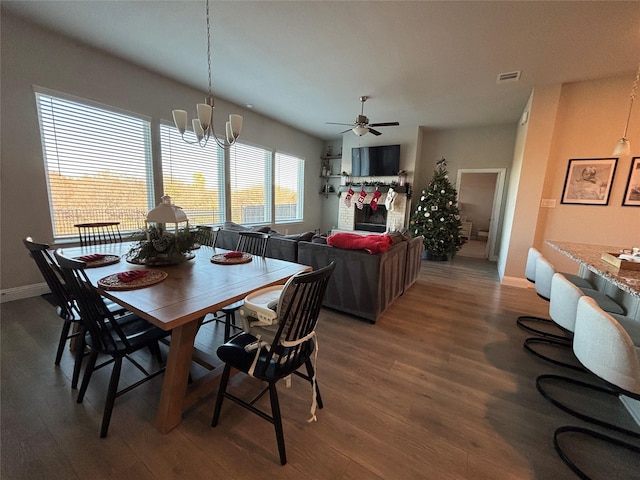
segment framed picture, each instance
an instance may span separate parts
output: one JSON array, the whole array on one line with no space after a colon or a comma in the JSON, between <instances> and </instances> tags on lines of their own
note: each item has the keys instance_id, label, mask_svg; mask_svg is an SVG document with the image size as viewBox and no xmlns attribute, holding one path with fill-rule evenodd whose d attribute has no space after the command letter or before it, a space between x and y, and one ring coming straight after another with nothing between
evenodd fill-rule
<instances>
[{"instance_id":1,"label":"framed picture","mask_svg":"<svg viewBox=\"0 0 640 480\"><path fill-rule=\"evenodd\" d=\"M570 159L568 165L561 203L566 204L601 205L607 205L608 203L618 158L593 158L591 159Z\"/></svg>"},{"instance_id":2,"label":"framed picture","mask_svg":"<svg viewBox=\"0 0 640 480\"><path fill-rule=\"evenodd\" d=\"M622 204L624 206L640 206L640 157L632 157L631 166Z\"/></svg>"}]
</instances>

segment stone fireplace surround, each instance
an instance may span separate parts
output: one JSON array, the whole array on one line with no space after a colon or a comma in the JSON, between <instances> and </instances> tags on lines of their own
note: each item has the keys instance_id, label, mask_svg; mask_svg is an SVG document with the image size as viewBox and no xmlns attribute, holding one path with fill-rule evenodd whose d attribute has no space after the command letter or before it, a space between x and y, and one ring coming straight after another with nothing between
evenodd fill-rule
<instances>
[{"instance_id":1,"label":"stone fireplace surround","mask_svg":"<svg viewBox=\"0 0 640 480\"><path fill-rule=\"evenodd\" d=\"M338 222L337 229L341 231L349 231L366 234L373 233L369 231L355 230L356 210L355 206L361 187L359 186L352 186L354 193L350 208L345 205L344 200L346 193L342 192L339 199L339 203ZM407 199L406 188L404 192L397 192L392 211L387 211L386 227L386 231L395 231L407 227L408 223L408 207L409 203ZM363 204L369 205L376 187L370 186L364 187L367 195ZM388 189L388 187L379 187L382 194L378 203L379 207L384 207Z\"/></svg>"}]
</instances>

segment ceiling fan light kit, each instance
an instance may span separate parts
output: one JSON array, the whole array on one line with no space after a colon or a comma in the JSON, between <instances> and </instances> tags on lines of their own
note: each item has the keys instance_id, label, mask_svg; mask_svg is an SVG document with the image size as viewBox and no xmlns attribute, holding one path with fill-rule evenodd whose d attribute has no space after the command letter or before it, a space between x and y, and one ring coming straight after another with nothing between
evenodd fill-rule
<instances>
[{"instance_id":1,"label":"ceiling fan light kit","mask_svg":"<svg viewBox=\"0 0 640 480\"><path fill-rule=\"evenodd\" d=\"M361 114L357 116L354 123L350 124L330 122L326 122L327 124L340 125L347 125L351 127L339 133L343 134L350 131L351 131L358 136L362 136L368 133L378 136L382 133L371 127L395 126L399 126L399 122L369 123L369 119L363 114L364 106L364 102L370 97L366 96L361 96L360 98L361 106Z\"/></svg>"}]
</instances>

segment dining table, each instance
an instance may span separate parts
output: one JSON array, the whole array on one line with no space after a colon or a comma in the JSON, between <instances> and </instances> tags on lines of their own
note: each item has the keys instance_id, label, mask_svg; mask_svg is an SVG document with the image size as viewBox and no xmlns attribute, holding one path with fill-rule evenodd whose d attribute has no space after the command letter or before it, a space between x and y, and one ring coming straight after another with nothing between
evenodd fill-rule
<instances>
[{"instance_id":1,"label":"dining table","mask_svg":"<svg viewBox=\"0 0 640 480\"><path fill-rule=\"evenodd\" d=\"M88 261L85 271L89 279L98 289L102 295L160 328L171 332L168 355L156 420L156 428L163 433L167 433L180 424L184 411L215 390L218 384L222 368L217 368L213 354L204 363L200 352L194 352L194 343L200 325L205 316L233 303L262 288L285 283L291 277L299 273L313 270L308 266L277 259L255 256L245 256L243 261L224 261L227 250L205 246L192 250L185 260L177 264L152 266L130 262L127 255L133 244L129 242L116 243L81 247L62 247L59 252L66 257L87 259L102 258L102 261ZM139 287L140 282L130 282L137 287L127 288L126 283L112 288L107 280L133 270L147 270L154 273L149 278L163 278L155 283ZM191 362L197 358L208 367L208 373L197 379L189 380Z\"/></svg>"}]
</instances>

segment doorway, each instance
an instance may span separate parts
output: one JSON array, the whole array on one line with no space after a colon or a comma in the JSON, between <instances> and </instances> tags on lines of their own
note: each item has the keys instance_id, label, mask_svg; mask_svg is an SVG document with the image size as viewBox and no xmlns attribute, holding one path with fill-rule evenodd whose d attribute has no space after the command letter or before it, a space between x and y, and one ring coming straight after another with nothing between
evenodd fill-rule
<instances>
[{"instance_id":1,"label":"doorway","mask_svg":"<svg viewBox=\"0 0 640 480\"><path fill-rule=\"evenodd\" d=\"M471 222L471 233L468 244L464 245L457 255L486 258L492 261L497 261L496 246L498 242L499 221L502 210L502 203L506 173L506 168L459 169L457 173L457 180L456 187L458 194L458 205L463 221Z\"/></svg>"}]
</instances>

